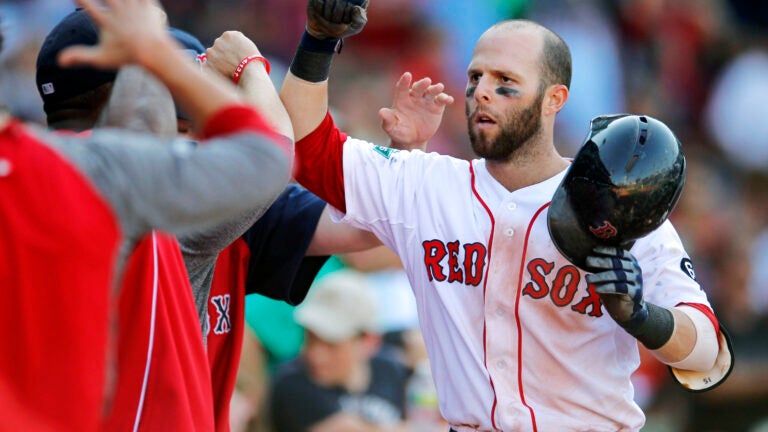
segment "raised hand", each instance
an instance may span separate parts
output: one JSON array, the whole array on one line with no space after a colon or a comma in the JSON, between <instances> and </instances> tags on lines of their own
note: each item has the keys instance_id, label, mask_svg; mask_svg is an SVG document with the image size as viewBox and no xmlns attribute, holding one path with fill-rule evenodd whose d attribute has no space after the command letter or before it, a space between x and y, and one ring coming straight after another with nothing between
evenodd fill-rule
<instances>
[{"instance_id":1,"label":"raised hand","mask_svg":"<svg viewBox=\"0 0 768 432\"><path fill-rule=\"evenodd\" d=\"M259 49L252 41L239 31L227 31L214 41L214 45L206 50L206 60L204 64L204 68L209 69L229 79L232 79L233 74L240 63L245 57L253 55L261 55ZM251 68L260 67L264 67L262 62L262 66L248 66Z\"/></svg>"},{"instance_id":2,"label":"raised hand","mask_svg":"<svg viewBox=\"0 0 768 432\"><path fill-rule=\"evenodd\" d=\"M338 39L354 35L361 32L367 21L366 11L370 0L308 0L307 9L307 22L306 31L317 39Z\"/></svg>"},{"instance_id":3,"label":"raised hand","mask_svg":"<svg viewBox=\"0 0 768 432\"><path fill-rule=\"evenodd\" d=\"M587 282L595 286L595 291L599 294L604 305L611 316L618 324L627 329L635 329L648 318L648 308L643 298L643 288L642 271L635 257L628 251L621 248L597 246L593 250L593 255L586 257L586 264L594 274L586 275Z\"/></svg>"},{"instance_id":4,"label":"raised hand","mask_svg":"<svg viewBox=\"0 0 768 432\"><path fill-rule=\"evenodd\" d=\"M115 69L127 64L141 63L144 56L151 56L158 42L174 43L168 33L166 15L155 0L104 0L105 8L93 0L77 0L78 4L83 7L100 30L99 44L91 47L77 46L66 49L60 54L59 63L63 66L85 65L98 68Z\"/></svg>"},{"instance_id":5,"label":"raised hand","mask_svg":"<svg viewBox=\"0 0 768 432\"><path fill-rule=\"evenodd\" d=\"M401 76L396 85L392 108L383 108L379 110L379 115L382 120L382 128L390 138L392 148L404 150L418 149L425 150L427 141L436 133L441 121L446 106L454 102L454 98L443 92L445 87L442 83L432 84L431 79L427 77L413 83L413 78L411 72L406 72Z\"/></svg>"}]
</instances>

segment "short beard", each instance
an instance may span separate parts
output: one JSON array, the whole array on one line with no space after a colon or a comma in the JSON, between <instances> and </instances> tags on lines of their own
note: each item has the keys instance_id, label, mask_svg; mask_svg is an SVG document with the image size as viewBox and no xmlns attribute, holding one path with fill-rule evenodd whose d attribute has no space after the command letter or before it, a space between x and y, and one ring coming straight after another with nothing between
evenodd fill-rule
<instances>
[{"instance_id":1,"label":"short beard","mask_svg":"<svg viewBox=\"0 0 768 432\"><path fill-rule=\"evenodd\" d=\"M472 116L467 115L469 135L473 151L480 157L493 161L507 161L533 137L538 134L541 128L541 108L544 96L544 89L540 87L536 98L529 106L519 110L512 111L510 116L502 123L498 123L502 130L495 139L490 139L483 133L477 133L472 127Z\"/></svg>"}]
</instances>

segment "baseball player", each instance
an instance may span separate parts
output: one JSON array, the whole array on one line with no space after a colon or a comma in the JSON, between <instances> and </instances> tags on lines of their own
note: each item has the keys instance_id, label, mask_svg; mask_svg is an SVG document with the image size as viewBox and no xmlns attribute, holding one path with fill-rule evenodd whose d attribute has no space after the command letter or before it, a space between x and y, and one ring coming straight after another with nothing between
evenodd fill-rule
<instances>
[{"instance_id":1,"label":"baseball player","mask_svg":"<svg viewBox=\"0 0 768 432\"><path fill-rule=\"evenodd\" d=\"M297 180L331 204L340 220L372 231L400 256L414 291L443 416L455 431L637 431L644 425L644 415L634 400L630 376L639 364L637 341L644 343L657 358L679 370L704 373L704 389L723 379L730 358L705 293L691 275L690 260L669 221L625 251L619 248L595 249L591 258L597 273L592 275L572 265L554 246L547 228L548 202L571 164L556 152L553 142L554 117L567 101L571 70L570 53L565 43L551 31L531 21L506 21L490 27L477 42L467 74L466 109L470 141L479 159L468 161L419 152L398 152L347 136L336 127L327 109L327 82L331 62L340 39L360 31L365 21L364 8L341 0L327 7L337 13L326 14L321 3L310 0L307 27L280 94L291 116L297 141ZM615 296L620 302L603 303L604 295ZM622 294L631 285L631 298Z\"/></svg>"},{"instance_id":2,"label":"baseball player","mask_svg":"<svg viewBox=\"0 0 768 432\"><path fill-rule=\"evenodd\" d=\"M102 44L89 48L78 47L61 53L60 60L66 67L78 64L113 68L134 62L153 72L173 93L196 122L205 126L207 144L196 149L180 141L170 146L153 137L116 131L97 132L86 138L51 134L25 126L4 113L0 115L0 185L3 204L0 279L6 282L4 296L12 309L3 314L3 340L9 345L0 361L0 404L3 408L2 430L96 430L114 395L112 296L124 272L131 246L155 227L179 234L231 219L262 199L263 191L247 186L263 176L265 159L277 181L271 186L273 197L283 188L290 174L291 143L276 134L254 109L242 104L236 94L223 83L210 79L183 60L177 45L165 33L164 21L149 1L125 0L104 11L87 1L80 2L103 28Z\"/></svg>"}]
</instances>

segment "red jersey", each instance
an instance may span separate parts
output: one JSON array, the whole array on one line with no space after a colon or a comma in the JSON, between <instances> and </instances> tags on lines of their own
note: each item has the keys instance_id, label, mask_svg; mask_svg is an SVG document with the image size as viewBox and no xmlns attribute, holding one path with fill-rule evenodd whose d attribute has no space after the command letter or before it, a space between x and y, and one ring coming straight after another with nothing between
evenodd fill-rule
<instances>
[{"instance_id":1,"label":"red jersey","mask_svg":"<svg viewBox=\"0 0 768 432\"><path fill-rule=\"evenodd\" d=\"M244 327L245 284L250 256L250 250L243 239L239 238L221 252L217 261L208 304L207 329L207 349L213 391L216 431L229 431L229 410L230 402L235 386L242 346Z\"/></svg>"},{"instance_id":2,"label":"red jersey","mask_svg":"<svg viewBox=\"0 0 768 432\"><path fill-rule=\"evenodd\" d=\"M0 132L0 226L0 278L2 282L4 311L0 315L0 338L5 346L0 361L0 416L3 430L69 431L97 430L105 388L109 299L113 290L114 266L121 234L118 223L109 205L82 174L65 159L25 130L20 123L13 121ZM61 403L70 399L72 404Z\"/></svg>"},{"instance_id":3,"label":"red jersey","mask_svg":"<svg viewBox=\"0 0 768 432\"><path fill-rule=\"evenodd\" d=\"M142 239L129 258L119 296L117 342L117 380L111 411L104 421L103 429L107 431L145 430L150 431L172 430L195 431L209 431L213 429L213 408L211 396L211 382L188 277L176 238L168 234L153 232Z\"/></svg>"},{"instance_id":4,"label":"red jersey","mask_svg":"<svg viewBox=\"0 0 768 432\"><path fill-rule=\"evenodd\" d=\"M229 432L229 408L236 381L242 348L245 322L244 317L245 294L255 293L296 305L303 300L315 276L328 258L328 256L304 257L326 203L297 185L289 185L264 214L247 231L219 254L216 265L207 307L206 328L208 357L210 364L214 403L216 432Z\"/></svg>"}]
</instances>

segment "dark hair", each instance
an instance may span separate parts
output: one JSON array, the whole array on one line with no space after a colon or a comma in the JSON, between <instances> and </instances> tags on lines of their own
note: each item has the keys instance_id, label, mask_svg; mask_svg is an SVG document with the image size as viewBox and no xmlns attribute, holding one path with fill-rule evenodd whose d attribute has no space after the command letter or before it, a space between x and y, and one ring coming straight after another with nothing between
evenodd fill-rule
<instances>
[{"instance_id":1,"label":"dark hair","mask_svg":"<svg viewBox=\"0 0 768 432\"><path fill-rule=\"evenodd\" d=\"M541 62L542 84L545 87L555 84L562 84L570 88L572 72L572 63L570 49L562 38L550 29L540 24L530 20L520 19L513 19L497 23L491 28L498 27L510 27L516 29L536 29L542 36L542 43L543 41Z\"/></svg>"},{"instance_id":2,"label":"dark hair","mask_svg":"<svg viewBox=\"0 0 768 432\"><path fill-rule=\"evenodd\" d=\"M543 39L542 62L543 81L545 85L562 84L570 88L572 73L572 62L570 50L564 40L558 35L549 29L542 27L544 35Z\"/></svg>"}]
</instances>

